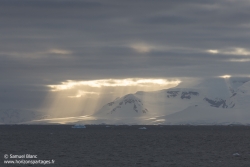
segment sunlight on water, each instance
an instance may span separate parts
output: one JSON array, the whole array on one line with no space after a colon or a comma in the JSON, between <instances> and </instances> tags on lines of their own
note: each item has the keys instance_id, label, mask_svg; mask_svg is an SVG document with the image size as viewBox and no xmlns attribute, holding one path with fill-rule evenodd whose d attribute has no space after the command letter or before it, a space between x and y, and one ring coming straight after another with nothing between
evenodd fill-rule
<instances>
[{"instance_id":1,"label":"sunlight on water","mask_svg":"<svg viewBox=\"0 0 250 167\"><path fill-rule=\"evenodd\" d=\"M82 121L86 121L95 120L97 119L93 117L88 115L84 115L86 116L71 117L55 118L46 119L34 120L29 123L37 124L41 124L46 123L55 124L53 123L58 124L68 124L77 122Z\"/></svg>"}]
</instances>

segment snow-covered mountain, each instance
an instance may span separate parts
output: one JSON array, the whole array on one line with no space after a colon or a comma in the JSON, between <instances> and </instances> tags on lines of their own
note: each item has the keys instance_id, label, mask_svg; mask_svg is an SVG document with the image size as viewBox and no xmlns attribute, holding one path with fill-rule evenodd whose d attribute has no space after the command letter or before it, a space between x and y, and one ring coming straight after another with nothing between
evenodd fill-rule
<instances>
[{"instance_id":1,"label":"snow-covered mountain","mask_svg":"<svg viewBox=\"0 0 250 167\"><path fill-rule=\"evenodd\" d=\"M143 116L150 111L146 108L144 106L142 102L137 96L132 94L129 94L121 98L118 98L111 102L103 106L102 109L97 112L96 116L101 117L139 117ZM104 111L106 112L103 112Z\"/></svg>"},{"instance_id":2,"label":"snow-covered mountain","mask_svg":"<svg viewBox=\"0 0 250 167\"><path fill-rule=\"evenodd\" d=\"M249 109L250 112L250 81L247 82L245 82L240 86L232 92L232 94L228 100L227 98L227 104L229 107L241 110L245 109Z\"/></svg>"},{"instance_id":3,"label":"snow-covered mountain","mask_svg":"<svg viewBox=\"0 0 250 167\"><path fill-rule=\"evenodd\" d=\"M149 124L155 124L159 123L164 124L213 124L250 123L250 100L250 78L214 78L203 80L195 84L184 87L180 85L174 88L151 92L145 92L141 91L127 95L105 105L98 111L98 115L105 115L107 118L124 117L128 118L141 117L147 118ZM131 101L129 103L125 101Z\"/></svg>"},{"instance_id":4,"label":"snow-covered mountain","mask_svg":"<svg viewBox=\"0 0 250 167\"><path fill-rule=\"evenodd\" d=\"M36 119L43 119L48 117L41 112L36 112L32 110L14 109L1 109L0 112L0 124L16 124L25 122L30 121Z\"/></svg>"},{"instance_id":5,"label":"snow-covered mountain","mask_svg":"<svg viewBox=\"0 0 250 167\"><path fill-rule=\"evenodd\" d=\"M98 110L95 114L75 117L57 118L52 118L43 114L42 112L36 112L29 110L11 109L0 110L0 124L5 124L28 123L32 124L63 123L67 123L100 124L104 123L109 124L166 124L170 125L189 124L224 125L233 124L250 124L250 78L213 78L211 79L206 79L186 85L183 83L174 88L167 89L149 92L139 91L133 94L129 94L122 97L118 98L113 101L108 103Z\"/></svg>"},{"instance_id":6,"label":"snow-covered mountain","mask_svg":"<svg viewBox=\"0 0 250 167\"><path fill-rule=\"evenodd\" d=\"M169 115L157 117L154 118L150 124L157 124L178 125L189 124L194 125L220 125L239 124L250 125L250 115L249 111L245 110L230 109L218 108L210 108L198 106L191 106L183 110Z\"/></svg>"}]
</instances>

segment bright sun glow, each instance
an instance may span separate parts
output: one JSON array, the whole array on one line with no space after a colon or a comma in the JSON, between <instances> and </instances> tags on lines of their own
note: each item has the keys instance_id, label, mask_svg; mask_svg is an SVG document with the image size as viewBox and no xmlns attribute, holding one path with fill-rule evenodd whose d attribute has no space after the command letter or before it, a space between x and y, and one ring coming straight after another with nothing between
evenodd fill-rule
<instances>
[{"instance_id":1,"label":"bright sun glow","mask_svg":"<svg viewBox=\"0 0 250 167\"><path fill-rule=\"evenodd\" d=\"M244 48L240 48L236 47L234 48L230 48L218 50L206 50L206 52L213 54L219 54L232 55L247 56L249 56L250 55L250 51Z\"/></svg>"},{"instance_id":2,"label":"bright sun glow","mask_svg":"<svg viewBox=\"0 0 250 167\"><path fill-rule=\"evenodd\" d=\"M213 54L217 54L218 52L218 50L208 50L206 51Z\"/></svg>"},{"instance_id":3,"label":"bright sun glow","mask_svg":"<svg viewBox=\"0 0 250 167\"><path fill-rule=\"evenodd\" d=\"M147 44L141 43L135 43L137 44L133 44L132 43L131 48L140 53L145 53L150 52L153 48L153 47Z\"/></svg>"},{"instance_id":4,"label":"bright sun glow","mask_svg":"<svg viewBox=\"0 0 250 167\"><path fill-rule=\"evenodd\" d=\"M220 76L220 78L225 78L223 79L230 78L231 78L231 75L222 75L224 76Z\"/></svg>"},{"instance_id":5,"label":"bright sun glow","mask_svg":"<svg viewBox=\"0 0 250 167\"><path fill-rule=\"evenodd\" d=\"M67 54L71 54L72 52L68 50L58 49L51 49L47 52L49 53L56 54L63 54L61 55Z\"/></svg>"},{"instance_id":6,"label":"bright sun glow","mask_svg":"<svg viewBox=\"0 0 250 167\"><path fill-rule=\"evenodd\" d=\"M67 97L74 98L79 98L86 95L99 95L99 93L95 92L91 92L78 90L77 94L73 96L69 96Z\"/></svg>"},{"instance_id":7,"label":"bright sun glow","mask_svg":"<svg viewBox=\"0 0 250 167\"><path fill-rule=\"evenodd\" d=\"M71 89L77 86L81 86L98 87L98 88L103 87L115 87L130 86L147 87L153 84L156 85L162 86L166 85L165 86L169 85L174 84L178 85L180 82L179 80L171 81L169 81L165 79L151 79L133 78L128 78L126 79L106 79L100 80L82 81L77 81L69 80L58 85L48 85L52 90L53 91L58 91Z\"/></svg>"},{"instance_id":8,"label":"bright sun glow","mask_svg":"<svg viewBox=\"0 0 250 167\"><path fill-rule=\"evenodd\" d=\"M164 79L160 78L156 79L150 78L127 78L125 79L112 79L90 80L78 81L68 80L56 85L48 85L51 91L45 101L43 107L48 113L52 118L61 117L77 116L89 114L90 115L94 113L104 105L118 97L121 97L127 94L134 93L138 91L155 91L159 90L166 89L177 86L181 81L177 79Z\"/></svg>"},{"instance_id":9,"label":"bright sun glow","mask_svg":"<svg viewBox=\"0 0 250 167\"><path fill-rule=\"evenodd\" d=\"M246 56L250 55L250 51L247 50L243 48L234 48L234 51L231 53L237 55L242 55Z\"/></svg>"}]
</instances>

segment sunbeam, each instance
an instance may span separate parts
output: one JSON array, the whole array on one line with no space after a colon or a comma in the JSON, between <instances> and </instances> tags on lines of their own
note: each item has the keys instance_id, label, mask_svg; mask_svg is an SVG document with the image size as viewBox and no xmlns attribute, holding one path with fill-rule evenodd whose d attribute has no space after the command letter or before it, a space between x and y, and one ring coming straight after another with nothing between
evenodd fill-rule
<instances>
[{"instance_id":1,"label":"sunbeam","mask_svg":"<svg viewBox=\"0 0 250 167\"><path fill-rule=\"evenodd\" d=\"M165 89L177 86L181 81L178 79L167 79L139 78L127 78L125 79L113 79L91 80L77 81L69 80L65 81L60 84L56 85L48 85L51 91L48 100L45 101L44 107L52 118L60 117L64 117L86 115L90 115L92 114L105 104L117 98L125 95L131 93L135 93L138 91L154 91L158 90Z\"/></svg>"}]
</instances>

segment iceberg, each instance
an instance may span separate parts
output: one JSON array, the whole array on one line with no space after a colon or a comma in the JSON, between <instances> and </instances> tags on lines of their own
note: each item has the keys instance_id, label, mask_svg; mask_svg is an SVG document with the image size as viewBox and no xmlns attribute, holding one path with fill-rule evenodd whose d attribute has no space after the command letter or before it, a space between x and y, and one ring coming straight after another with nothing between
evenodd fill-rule
<instances>
[{"instance_id":1,"label":"iceberg","mask_svg":"<svg viewBox=\"0 0 250 167\"><path fill-rule=\"evenodd\" d=\"M85 125L77 124L71 127L74 128L86 128L86 126Z\"/></svg>"},{"instance_id":2,"label":"iceberg","mask_svg":"<svg viewBox=\"0 0 250 167\"><path fill-rule=\"evenodd\" d=\"M143 129L144 130L148 128L144 127L141 127L138 129Z\"/></svg>"}]
</instances>

